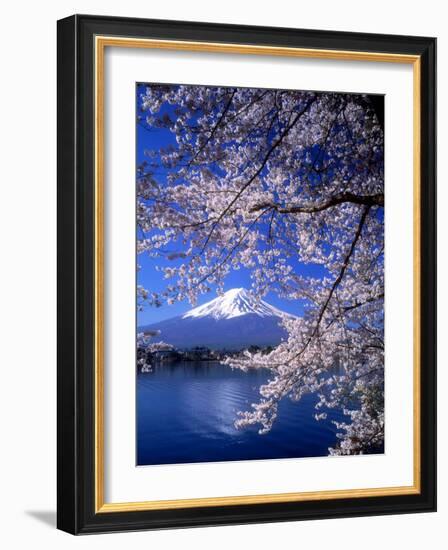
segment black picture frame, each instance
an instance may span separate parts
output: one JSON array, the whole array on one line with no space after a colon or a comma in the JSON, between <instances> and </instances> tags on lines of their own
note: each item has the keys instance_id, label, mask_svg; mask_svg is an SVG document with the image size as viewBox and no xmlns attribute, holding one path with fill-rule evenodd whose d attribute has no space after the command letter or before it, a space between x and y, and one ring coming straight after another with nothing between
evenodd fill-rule
<instances>
[{"instance_id":1,"label":"black picture frame","mask_svg":"<svg viewBox=\"0 0 448 550\"><path fill-rule=\"evenodd\" d=\"M72 534L315 519L436 511L436 171L436 42L434 38L261 27L78 15L58 21L58 383L57 415L58 419L57 527ZM95 199L94 40L97 35L298 48L355 52L384 53L419 56L421 80L420 95L420 216L421 220L420 325L420 427L420 492L416 494L358 497L337 499L226 505L171 509L97 512L95 508L95 294Z\"/></svg>"}]
</instances>

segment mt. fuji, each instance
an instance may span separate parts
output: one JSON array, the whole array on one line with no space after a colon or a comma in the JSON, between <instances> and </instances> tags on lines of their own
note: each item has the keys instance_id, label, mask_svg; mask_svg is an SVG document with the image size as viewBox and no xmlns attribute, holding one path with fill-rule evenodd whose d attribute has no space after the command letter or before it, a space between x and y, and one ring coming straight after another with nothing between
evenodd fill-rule
<instances>
[{"instance_id":1,"label":"mt. fuji","mask_svg":"<svg viewBox=\"0 0 448 550\"><path fill-rule=\"evenodd\" d=\"M152 331L160 331L157 337L151 339L152 342L162 341L170 344L179 349L185 349L199 346L214 349L239 350L254 345L260 346L277 345L287 336L286 331L280 324L284 318L290 318L294 316L280 310L261 300L257 300L243 288L234 288L201 306L191 309L184 314L155 324L139 327L138 332Z\"/></svg>"}]
</instances>

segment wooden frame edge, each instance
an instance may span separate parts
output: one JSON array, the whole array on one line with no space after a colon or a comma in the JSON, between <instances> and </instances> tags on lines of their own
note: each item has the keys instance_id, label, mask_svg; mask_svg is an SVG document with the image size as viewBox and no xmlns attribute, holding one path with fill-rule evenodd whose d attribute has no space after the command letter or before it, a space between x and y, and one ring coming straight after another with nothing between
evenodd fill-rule
<instances>
[{"instance_id":1,"label":"wooden frame edge","mask_svg":"<svg viewBox=\"0 0 448 550\"><path fill-rule=\"evenodd\" d=\"M415 495L420 493L419 488L411 486L371 489L360 489L291 493L282 493L236 496L209 498L187 499L152 501L130 502L116 503L103 503L96 513L124 512L146 510L157 510L178 509L219 506L231 506L245 504L252 504L298 502L303 502L321 500L332 500L350 498L355 498L376 497L398 495Z\"/></svg>"}]
</instances>

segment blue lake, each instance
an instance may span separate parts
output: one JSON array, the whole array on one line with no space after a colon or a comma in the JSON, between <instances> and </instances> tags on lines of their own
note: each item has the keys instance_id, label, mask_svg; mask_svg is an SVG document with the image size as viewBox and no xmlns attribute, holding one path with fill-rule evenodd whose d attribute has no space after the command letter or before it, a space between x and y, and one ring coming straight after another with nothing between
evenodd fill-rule
<instances>
[{"instance_id":1,"label":"blue lake","mask_svg":"<svg viewBox=\"0 0 448 550\"><path fill-rule=\"evenodd\" d=\"M245 373L214 362L184 362L156 366L151 373L137 373L137 465L144 465L242 460L324 456L328 455L328 448L336 443L336 428L330 421L334 419L343 420L343 414L333 410L325 421L316 421L313 416L316 397L311 395L306 396L298 403L285 398L280 404L278 417L271 431L264 435L259 435L257 426L236 430L234 423L238 411L250 410L250 404L259 401L258 387L267 381L269 373L265 371L252 371Z\"/></svg>"}]
</instances>

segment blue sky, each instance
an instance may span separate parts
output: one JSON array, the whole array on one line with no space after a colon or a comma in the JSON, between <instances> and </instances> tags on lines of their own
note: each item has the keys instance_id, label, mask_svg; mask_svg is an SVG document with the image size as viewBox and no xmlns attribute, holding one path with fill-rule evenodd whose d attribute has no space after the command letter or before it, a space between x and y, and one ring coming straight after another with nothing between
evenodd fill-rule
<instances>
[{"instance_id":1,"label":"blue sky","mask_svg":"<svg viewBox=\"0 0 448 550\"><path fill-rule=\"evenodd\" d=\"M136 128L136 138L137 143L136 160L137 166L148 159L145 155L146 150L158 150L171 144L175 146L176 142L171 132L165 129L149 128L137 121ZM143 255L139 255L136 262L142 267L137 273L137 283L149 290L157 292L164 290L168 280L163 279L163 273L156 270L156 266L174 265L176 263L165 259L156 259ZM164 305L158 308L145 305L144 311L137 313L137 326L150 324L182 314L192 307L187 300L170 305ZM282 310L299 316L303 314L304 303L296 301L290 301L280 298L274 293L270 293L263 299L269 303ZM231 272L225 281L225 290L237 287L243 287L249 289L251 285L250 274L247 269L243 268L236 271ZM302 264L295 261L295 272L300 273L304 276L322 277L324 272L322 267ZM201 305L216 297L216 293L213 288L211 292L200 297L197 305ZM156 171L156 177L163 183L165 179L166 170L160 165ZM146 87L138 84L137 89L137 116L140 112L139 107L140 95ZM173 112L172 108L163 107L161 112Z\"/></svg>"}]
</instances>

